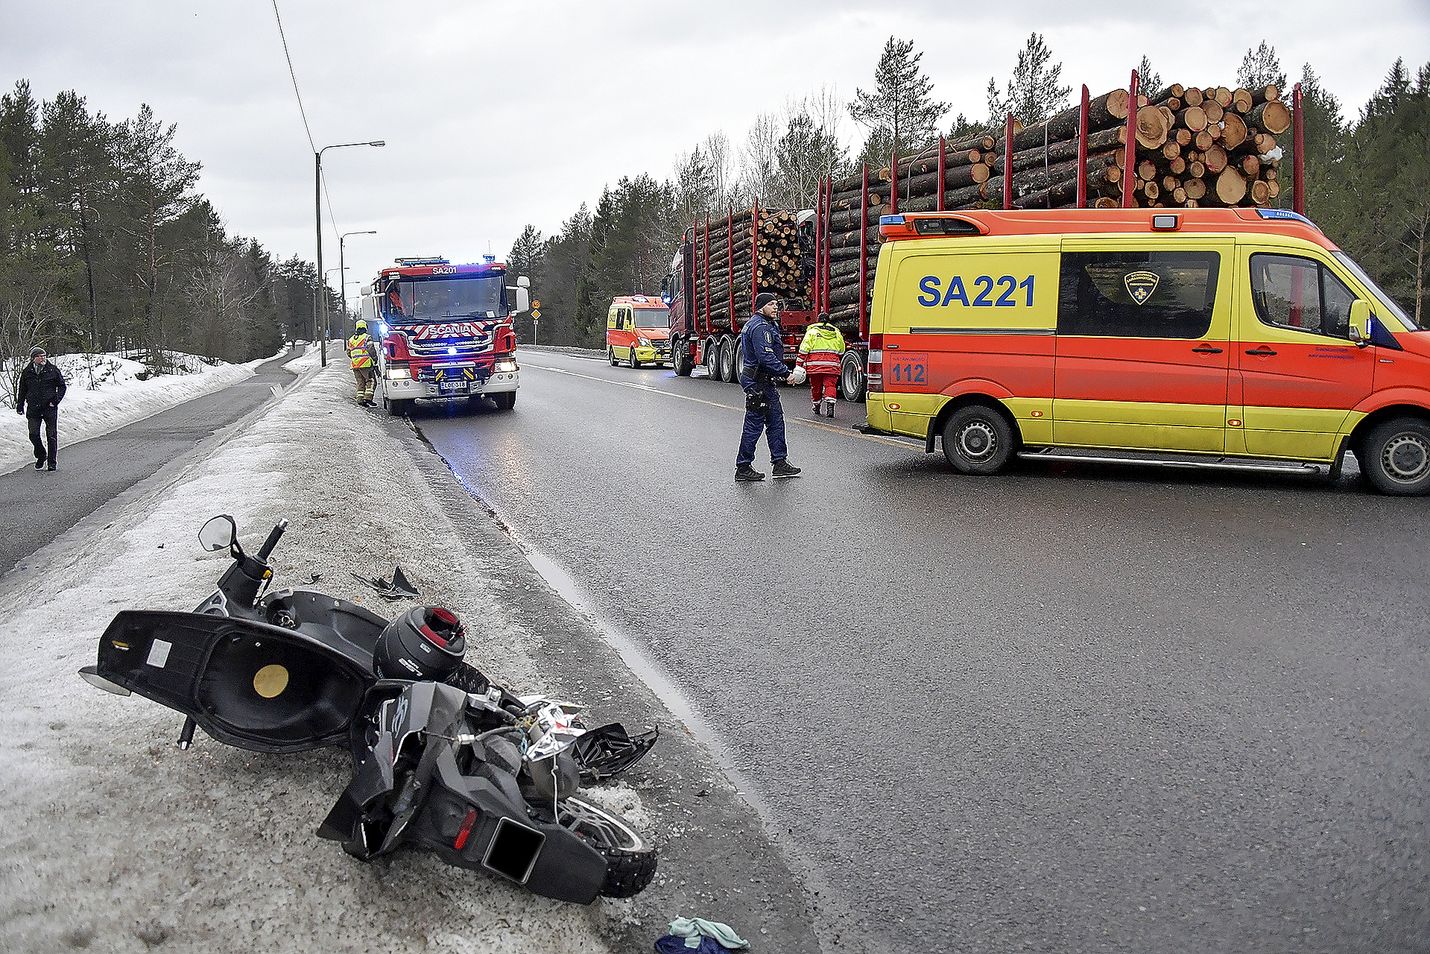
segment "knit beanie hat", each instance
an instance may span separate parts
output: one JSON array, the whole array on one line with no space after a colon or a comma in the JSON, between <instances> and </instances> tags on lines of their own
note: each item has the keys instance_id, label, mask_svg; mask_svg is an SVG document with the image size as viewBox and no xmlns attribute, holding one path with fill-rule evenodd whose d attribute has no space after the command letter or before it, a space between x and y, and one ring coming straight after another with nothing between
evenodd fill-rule
<instances>
[{"instance_id":1,"label":"knit beanie hat","mask_svg":"<svg viewBox=\"0 0 1430 954\"><path fill-rule=\"evenodd\" d=\"M759 312L769 303L777 301L778 296L768 292L757 294L755 301L754 311Z\"/></svg>"}]
</instances>

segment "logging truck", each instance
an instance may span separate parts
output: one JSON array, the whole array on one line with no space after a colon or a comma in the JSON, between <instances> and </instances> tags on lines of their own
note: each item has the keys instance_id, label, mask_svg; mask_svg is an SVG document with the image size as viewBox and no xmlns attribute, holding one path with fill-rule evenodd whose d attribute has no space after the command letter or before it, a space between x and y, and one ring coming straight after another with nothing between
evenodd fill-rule
<instances>
[{"instance_id":1,"label":"logging truck","mask_svg":"<svg viewBox=\"0 0 1430 954\"><path fill-rule=\"evenodd\" d=\"M774 293L783 300L780 318L787 362L792 365L805 330L817 317L813 299L815 221L813 211L763 209L756 203L748 210L728 210L723 220L705 220L686 229L662 287L662 299L670 306L670 356L677 375L687 376L701 366L711 380L738 383L740 362L738 335L759 293Z\"/></svg>"},{"instance_id":2,"label":"logging truck","mask_svg":"<svg viewBox=\"0 0 1430 954\"><path fill-rule=\"evenodd\" d=\"M513 289L506 286L506 266L495 261L495 255L478 264L454 264L441 257L399 258L363 290L363 313L378 350L377 394L390 415L401 416L414 400L490 397L501 411L514 408L519 381L512 316L529 310L529 280L521 276Z\"/></svg>"}]
</instances>

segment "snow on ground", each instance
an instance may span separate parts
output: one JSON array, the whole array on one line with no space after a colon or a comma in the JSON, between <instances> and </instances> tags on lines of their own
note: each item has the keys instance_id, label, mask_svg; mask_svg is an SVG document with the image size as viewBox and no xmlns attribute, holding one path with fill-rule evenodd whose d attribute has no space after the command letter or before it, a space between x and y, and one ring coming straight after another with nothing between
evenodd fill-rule
<instances>
[{"instance_id":1,"label":"snow on ground","mask_svg":"<svg viewBox=\"0 0 1430 954\"><path fill-rule=\"evenodd\" d=\"M268 358L235 365L225 362L210 363L189 354L170 353L177 373L140 378L147 371L143 363L118 353L92 355L70 354L49 356L65 375L68 387L59 415L59 439L61 447L115 430L199 396L224 388L253 374L254 368ZM3 401L11 415L0 428L0 474L34 461L25 420L15 416L12 394ZM2 378L8 383L12 379L7 369Z\"/></svg>"},{"instance_id":2,"label":"snow on ground","mask_svg":"<svg viewBox=\"0 0 1430 954\"><path fill-rule=\"evenodd\" d=\"M255 545L281 516L292 522L274 557L277 585L302 585L319 573L318 587L390 615L406 604L386 604L350 574L389 576L398 560L428 601L452 606L469 621L469 657L497 679L524 690L541 691L540 678L528 652L537 636L521 629L483 565L520 556L432 547L432 541L459 538L400 442L352 402L347 368L332 362L327 370L300 384L251 426L165 487L141 495L116 513L88 519L34 558L31 569L6 576L0 589L0 769L0 950L137 952L146 950L222 952L598 952L628 906L601 901L589 908L548 901L497 878L447 867L429 855L404 851L385 864L359 863L314 832L349 777L348 756L335 750L287 756L262 755L224 746L200 733L188 753L176 749L181 716L139 696L117 697L87 686L75 671L95 660L98 636L121 608L190 609L211 591L227 557L199 551L195 533L207 516L224 511L235 516L245 542ZM644 820L638 794L622 785L599 797Z\"/></svg>"}]
</instances>

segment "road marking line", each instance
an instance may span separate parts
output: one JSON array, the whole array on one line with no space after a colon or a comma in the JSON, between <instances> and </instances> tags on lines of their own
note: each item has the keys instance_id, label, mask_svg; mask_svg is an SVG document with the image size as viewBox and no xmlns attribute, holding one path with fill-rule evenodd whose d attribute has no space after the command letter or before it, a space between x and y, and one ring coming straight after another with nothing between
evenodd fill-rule
<instances>
[{"instance_id":1,"label":"road marking line","mask_svg":"<svg viewBox=\"0 0 1430 954\"><path fill-rule=\"evenodd\" d=\"M725 404L636 383L615 381L566 369L532 364L524 360L520 367L537 369L584 379L600 383L642 391L702 404L743 414L744 408ZM910 442L861 433L852 429L786 415L786 421L844 436L901 448L906 450L923 452L922 448L914 447Z\"/></svg>"}]
</instances>

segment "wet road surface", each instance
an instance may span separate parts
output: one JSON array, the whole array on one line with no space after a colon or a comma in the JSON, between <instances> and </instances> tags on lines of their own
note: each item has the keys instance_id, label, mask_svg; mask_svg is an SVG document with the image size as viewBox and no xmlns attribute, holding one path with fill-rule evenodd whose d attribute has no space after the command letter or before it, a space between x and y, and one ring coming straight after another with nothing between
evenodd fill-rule
<instances>
[{"instance_id":1,"label":"wet road surface","mask_svg":"<svg viewBox=\"0 0 1430 954\"><path fill-rule=\"evenodd\" d=\"M816 423L802 388L784 391L792 461L806 469L801 479L740 486L731 481L744 402L736 387L654 369L635 371L569 355L527 352L515 411L418 406L412 420L465 483L576 583L595 611L650 656L721 741L737 775L751 781L768 824L809 874L827 950L1112 951L1423 951L1430 942L1430 592L1430 500L1374 497L1354 475L1340 481L1026 464L999 478L959 477L937 455L849 430L863 408L840 403L840 421Z\"/></svg>"}]
</instances>

